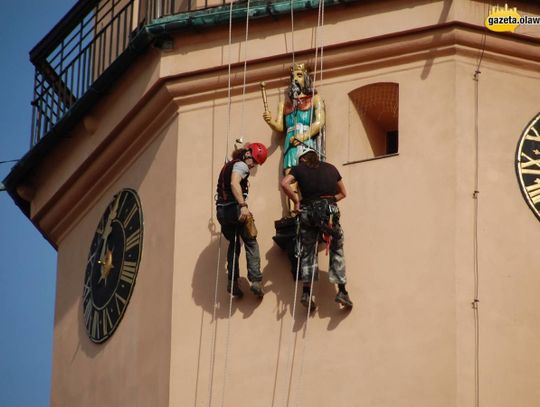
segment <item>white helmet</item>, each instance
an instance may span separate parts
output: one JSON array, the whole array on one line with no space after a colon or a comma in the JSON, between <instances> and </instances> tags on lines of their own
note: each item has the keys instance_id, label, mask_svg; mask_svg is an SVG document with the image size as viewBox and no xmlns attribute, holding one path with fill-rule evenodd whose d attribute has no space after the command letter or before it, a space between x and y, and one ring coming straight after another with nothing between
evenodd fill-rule
<instances>
[{"instance_id":1,"label":"white helmet","mask_svg":"<svg viewBox=\"0 0 540 407\"><path fill-rule=\"evenodd\" d=\"M302 144L297 147L297 155L298 159L299 159L306 154L310 152L313 152L317 154L318 157L318 155L317 151L311 147L304 145L302 145Z\"/></svg>"}]
</instances>

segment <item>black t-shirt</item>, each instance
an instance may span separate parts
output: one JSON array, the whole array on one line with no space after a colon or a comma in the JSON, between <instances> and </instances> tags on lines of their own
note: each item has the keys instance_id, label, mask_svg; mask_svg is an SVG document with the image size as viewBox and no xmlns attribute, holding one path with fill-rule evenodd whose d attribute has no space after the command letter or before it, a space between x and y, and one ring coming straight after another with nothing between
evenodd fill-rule
<instances>
[{"instance_id":1,"label":"black t-shirt","mask_svg":"<svg viewBox=\"0 0 540 407\"><path fill-rule=\"evenodd\" d=\"M311 168L302 163L297 166L292 168L290 173L298 182L299 187L303 200L309 200L318 198L322 196L332 196L338 194L338 183L342 178L336 167L331 164L321 161L319 166L315 168Z\"/></svg>"}]
</instances>

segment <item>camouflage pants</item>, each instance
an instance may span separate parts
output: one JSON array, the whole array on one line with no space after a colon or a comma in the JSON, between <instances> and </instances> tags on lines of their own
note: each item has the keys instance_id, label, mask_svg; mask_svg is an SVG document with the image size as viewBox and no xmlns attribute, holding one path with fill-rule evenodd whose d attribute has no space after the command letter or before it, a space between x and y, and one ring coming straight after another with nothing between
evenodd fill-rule
<instances>
[{"instance_id":1,"label":"camouflage pants","mask_svg":"<svg viewBox=\"0 0 540 407\"><path fill-rule=\"evenodd\" d=\"M301 257L301 265L302 281L309 284L315 271L315 279L317 276L318 265L317 258L317 242L323 230L320 220L313 213L309 207L305 207L300 216L300 237L302 246ZM334 215L329 257L329 281L334 284L345 284L346 282L344 250L343 248L344 240L343 231L339 222L339 211L336 204L332 202Z\"/></svg>"}]
</instances>

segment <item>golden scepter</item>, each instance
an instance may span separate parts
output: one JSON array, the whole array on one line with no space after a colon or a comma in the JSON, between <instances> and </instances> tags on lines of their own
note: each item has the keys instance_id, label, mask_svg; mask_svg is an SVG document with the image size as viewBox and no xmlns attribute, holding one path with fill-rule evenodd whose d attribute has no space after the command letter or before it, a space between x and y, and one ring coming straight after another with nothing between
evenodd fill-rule
<instances>
[{"instance_id":1,"label":"golden scepter","mask_svg":"<svg viewBox=\"0 0 540 407\"><path fill-rule=\"evenodd\" d=\"M269 111L268 106L266 90L266 84L264 81L260 83L261 92L264 106L265 111Z\"/></svg>"}]
</instances>

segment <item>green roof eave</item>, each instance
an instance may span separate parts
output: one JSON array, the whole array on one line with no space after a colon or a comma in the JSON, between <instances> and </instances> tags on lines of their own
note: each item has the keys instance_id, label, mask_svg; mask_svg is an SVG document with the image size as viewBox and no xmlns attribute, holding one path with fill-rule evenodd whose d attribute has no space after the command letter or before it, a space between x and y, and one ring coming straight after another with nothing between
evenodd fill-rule
<instances>
[{"instance_id":1,"label":"green roof eave","mask_svg":"<svg viewBox=\"0 0 540 407\"><path fill-rule=\"evenodd\" d=\"M251 19L270 17L276 17L280 15L290 14L291 10L297 12L315 9L319 7L320 0L293 0L275 1L271 2L263 0L257 0L250 3L249 11L247 6L247 2L236 2L232 3L232 17L231 14L231 6L227 5L196 11L162 17L154 20L145 26L146 30L155 35L164 34L188 28L207 28L228 23L230 18L234 21L245 20L247 16ZM324 7L357 2L360 0L324 0Z\"/></svg>"},{"instance_id":2,"label":"green roof eave","mask_svg":"<svg viewBox=\"0 0 540 407\"><path fill-rule=\"evenodd\" d=\"M75 104L65 116L35 145L20 159L3 181L3 186L25 215L30 218L30 203L24 200L17 192L17 188L37 167L44 157L62 141L73 128L113 85L139 56L152 44L158 43L161 39L177 31L194 30L228 24L230 16L230 4L213 8L172 15L156 19L141 28L132 39L128 47L94 83L91 87ZM321 0L288 0L272 2L259 0L250 2L249 19L270 17L277 18L281 15L290 14L291 10L298 12L317 9ZM248 13L247 2L233 2L232 21L245 20ZM324 7L359 2L364 0L324 0ZM31 51L34 56L43 51L42 48L46 46L46 41L42 41ZM75 7L67 16L81 10ZM54 33L64 26L53 29Z\"/></svg>"}]
</instances>

